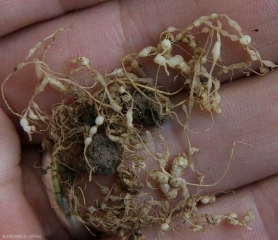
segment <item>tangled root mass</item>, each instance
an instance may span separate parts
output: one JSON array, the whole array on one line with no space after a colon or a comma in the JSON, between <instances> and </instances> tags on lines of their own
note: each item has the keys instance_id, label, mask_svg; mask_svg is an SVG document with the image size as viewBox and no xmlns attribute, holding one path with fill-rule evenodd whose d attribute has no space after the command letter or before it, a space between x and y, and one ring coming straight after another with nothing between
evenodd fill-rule
<instances>
[{"instance_id":1,"label":"tangled root mass","mask_svg":"<svg viewBox=\"0 0 278 240\"><path fill-rule=\"evenodd\" d=\"M193 156L199 149L189 144L189 148L170 160L171 150L167 146L167 142L160 129L164 121L176 121L180 126L185 138L189 141L188 130L193 105L197 103L201 109L210 113L221 113L220 100L220 77L225 74L232 74L237 71L244 72L248 77L252 72L262 75L277 66L267 60L263 60L258 52L251 44L251 37L243 34L240 25L225 15L213 14L209 16L202 16L182 30L170 27L160 35L160 40L156 46L149 46L136 53L124 56L121 61L122 67L107 74L102 74L90 67L90 62L86 57L80 56L71 61L78 66L67 75L52 72L43 60L52 43L49 44L42 58L35 58L19 64L7 78L2 86L2 93L5 103L9 106L4 93L4 86L11 76L26 66L33 64L39 80L29 104L23 114L16 113L9 107L13 113L21 117L20 124L31 139L33 134L44 128L46 133L45 140L51 143L51 159L50 166L53 178L61 194L56 199L66 213L89 229L97 228L109 235L119 236L126 239L141 239L144 235L144 229L155 224L159 226L159 237L180 223L194 232L206 230L225 221L232 225L247 226L254 218L254 213L250 209L241 219L234 213L215 215L198 211L198 204L213 204L216 200L215 195L200 195L200 188L205 187L203 174L195 169ZM47 85L63 94L64 100L52 107L52 115L45 114L36 102L36 97L44 91ZM86 201L82 182L93 182L98 175L116 177L113 186L95 185L102 193L102 197L98 197L91 202ZM227 65L222 57L222 40L238 43L246 57L246 61ZM180 89L170 92L158 87L158 79L164 76L182 82ZM45 39L30 50L27 60L31 58L42 45L54 40L59 30ZM144 68L144 62L151 59L157 70L156 77L150 77ZM75 79L80 72L85 73L91 85L83 86L76 83ZM157 152L152 146L154 137L151 131L154 127L157 133L156 140L164 148L164 152ZM188 171L192 171L199 181L193 184L186 181L186 176ZM178 103L172 104L170 97L179 94L184 96ZM152 196L151 191L160 191L163 197L158 199ZM155 161L157 168L149 170L148 165ZM190 184L196 187L196 192L190 192L188 188ZM259 73L251 68L254 63L258 66ZM184 115L182 118L175 113L180 109ZM198 37L205 40L199 41Z\"/></svg>"}]
</instances>

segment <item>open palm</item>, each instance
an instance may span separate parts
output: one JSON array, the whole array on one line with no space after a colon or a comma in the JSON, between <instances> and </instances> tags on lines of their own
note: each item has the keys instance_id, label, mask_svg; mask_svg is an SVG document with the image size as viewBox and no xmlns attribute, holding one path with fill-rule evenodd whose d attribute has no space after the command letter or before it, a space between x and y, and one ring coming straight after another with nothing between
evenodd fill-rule
<instances>
[{"instance_id":1,"label":"open palm","mask_svg":"<svg viewBox=\"0 0 278 240\"><path fill-rule=\"evenodd\" d=\"M202 15L209 15L213 12L224 13L243 25L243 31L251 36L257 49L264 59L268 59L277 63L278 31L277 0L217 1L185 1L181 0L161 1L157 0L143 1L134 0L128 1L108 1L104 2L87 0L79 1L47 1L39 0L17 1L0 1L0 61L0 76L1 82L17 64L22 61L34 44L61 27L71 29L63 33L62 40L53 47L60 53L47 56L47 60L53 70L65 71L67 60L75 58L78 54L88 57L95 69L108 72L119 66L119 59L125 54L138 51L143 47L155 43L160 33L169 26L181 28ZM248 209L253 208L257 220L251 224L253 231L238 227L231 227L224 224L204 233L193 233L185 229L178 229L179 234L167 233L164 239L276 239L278 232L278 190L277 186L278 182L278 109L277 100L278 92L278 71L274 71L262 77L258 76L244 78L236 75L237 81L223 83L221 90L221 105L223 112L220 116L215 116L215 122L212 130L200 135L192 135L190 140L203 150L196 155L196 166L201 172L206 173L206 183L215 183L225 170L234 140L250 144L237 144L233 156L232 164L224 179L216 186L206 189L207 192L227 193L219 197L216 203L208 207L208 211L213 211L217 213L236 212L242 214ZM11 115L1 99L0 120L0 215L0 238L9 235L40 235L46 239L70 239L70 235L57 218L47 198L45 188L41 180L41 173L39 168L41 156L38 137L31 144L18 126L18 119ZM13 108L19 113L24 109L36 83L33 74L27 69L7 90L7 97ZM169 133L167 137L174 152L178 153L184 150L179 131L176 126L165 123L165 127ZM192 117L192 129L206 129L210 124L211 118L198 110ZM238 61L242 60L237 49L227 50L226 59ZM55 101L54 95L40 100L40 104L49 109ZM157 238L157 231L150 228L145 234L148 240ZM260 31L251 31L256 28ZM230 190L236 190L235 194Z\"/></svg>"}]
</instances>

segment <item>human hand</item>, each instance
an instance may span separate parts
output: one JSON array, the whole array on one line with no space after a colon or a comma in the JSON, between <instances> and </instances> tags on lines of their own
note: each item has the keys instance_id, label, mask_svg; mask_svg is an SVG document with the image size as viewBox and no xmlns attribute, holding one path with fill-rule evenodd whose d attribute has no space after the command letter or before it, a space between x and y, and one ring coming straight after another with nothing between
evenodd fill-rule
<instances>
[{"instance_id":1,"label":"human hand","mask_svg":"<svg viewBox=\"0 0 278 240\"><path fill-rule=\"evenodd\" d=\"M65 62L79 54L91 58L92 65L100 71L109 71L118 66L119 59L127 53L136 51L156 41L159 33L169 26L183 27L201 15L209 15L216 10L220 13L225 13L243 25L243 31L252 36L258 50L264 59L269 59L277 63L277 57L275 52L277 35L275 28L277 20L271 4L260 1L246 1L244 9L241 1L231 3L228 1L220 7L217 2L212 1L208 4L200 1L188 3L182 1L168 2L162 5L160 1L132 1L126 2L110 1L93 7L62 15L63 11L58 11L54 4L40 14L41 7L38 3L36 11L28 14L29 5L21 6L22 10L16 17L12 15L12 11L5 11L10 27L1 27L0 55L3 60L0 68L1 80L22 60L33 45L60 27L71 27L70 31L64 32L63 40L52 48L59 50L59 55L49 55L47 60L54 70L63 70ZM202 239L205 234L207 239L228 237L234 239L240 236L246 239L263 238L274 239L278 230L277 222L276 191L278 163L277 158L277 106L274 104L278 89L276 85L277 71L273 72L262 77L252 77L221 85L221 104L223 112L220 116L215 116L215 122L212 130L203 134L200 142L200 135L193 135L192 139L202 150L196 157L195 167L206 174L206 182L211 183L216 182L221 176L227 164L233 141L244 141L253 147L238 144L235 149L231 166L224 179L217 186L204 190L208 192L228 192L237 188L236 194L231 193L220 196L215 204L207 207L208 211L237 212L242 213L250 208L255 209L256 221L252 223L253 231L249 231L244 228L221 226L203 234L194 234L184 229L179 229L180 235L166 234L165 239L180 238L181 234L185 238ZM45 193L45 188L40 179L40 171L33 166L40 163L39 140L28 144L20 129L16 130L3 111L1 111L0 122L1 133L0 142L2 157L0 167L0 211L2 215L0 222L0 235L33 234L52 239L71 238L56 217ZM13 108L20 113L26 106L35 84L34 76L27 70L21 73L20 78L7 92L7 97ZM176 139L168 146L178 153L183 150L183 144L180 140L177 127L166 123L165 127L169 130L168 139ZM206 129L210 124L211 118L202 112L195 112L193 117L191 129ZM237 56L237 48L227 52L227 59L240 60L241 56ZM148 239L157 238L157 232L149 228L145 234ZM45 101L41 100L41 104L50 109L53 101L51 96ZM25 26L45 19L50 19L20 30ZM258 28L260 32L252 32L252 28ZM261 16L253 14L259 11ZM63 16L54 19L58 14ZM11 35L3 36L11 31ZM2 101L2 108L6 109ZM10 9L16 7L10 5ZM21 136L19 141L17 134Z\"/></svg>"}]
</instances>

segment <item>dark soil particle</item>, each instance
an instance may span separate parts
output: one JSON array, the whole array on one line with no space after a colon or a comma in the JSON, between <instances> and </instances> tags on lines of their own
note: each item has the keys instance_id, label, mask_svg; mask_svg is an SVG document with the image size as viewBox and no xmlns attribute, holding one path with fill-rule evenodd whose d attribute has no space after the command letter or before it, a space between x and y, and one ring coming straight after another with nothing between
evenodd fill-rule
<instances>
[{"instance_id":1,"label":"dark soil particle","mask_svg":"<svg viewBox=\"0 0 278 240\"><path fill-rule=\"evenodd\" d=\"M91 126L95 124L95 121L97 114L94 106L86 105L84 109L84 113L83 111L80 117L79 116L79 121L85 125Z\"/></svg>"},{"instance_id":2,"label":"dark soil particle","mask_svg":"<svg viewBox=\"0 0 278 240\"><path fill-rule=\"evenodd\" d=\"M92 143L89 146L87 152L87 156L89 161L91 165L95 168L93 173L96 175L111 175L116 174L117 170L117 168L121 162L121 158L122 152L118 145L110 140L105 134L101 133L98 133L94 135Z\"/></svg>"},{"instance_id":3,"label":"dark soil particle","mask_svg":"<svg viewBox=\"0 0 278 240\"><path fill-rule=\"evenodd\" d=\"M133 118L136 123L145 127L154 127L159 126L167 120L168 116L169 115L163 114L163 113L165 109L161 109L159 105L154 103L138 92L133 93L134 106L133 113ZM152 99L156 101L153 93L149 91L144 91L144 95L145 94Z\"/></svg>"},{"instance_id":4,"label":"dark soil particle","mask_svg":"<svg viewBox=\"0 0 278 240\"><path fill-rule=\"evenodd\" d=\"M58 164L58 170L55 174L55 176L57 176L60 180L58 181L62 182L66 182L70 184L73 184L74 180L75 180L76 174L75 172L64 165L62 164ZM62 189L61 191L63 191Z\"/></svg>"}]
</instances>

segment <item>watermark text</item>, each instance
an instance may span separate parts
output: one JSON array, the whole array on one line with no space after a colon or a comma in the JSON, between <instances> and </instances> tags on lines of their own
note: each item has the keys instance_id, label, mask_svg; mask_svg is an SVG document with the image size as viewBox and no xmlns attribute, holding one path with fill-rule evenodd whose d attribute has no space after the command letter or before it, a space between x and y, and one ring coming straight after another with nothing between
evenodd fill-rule
<instances>
[{"instance_id":1,"label":"watermark text","mask_svg":"<svg viewBox=\"0 0 278 240\"><path fill-rule=\"evenodd\" d=\"M42 235L36 235L34 234L35 235L30 234L32 235L28 234L30 235L22 234L5 234L7 235L2 235L2 239L41 239L42 237Z\"/></svg>"}]
</instances>

